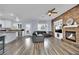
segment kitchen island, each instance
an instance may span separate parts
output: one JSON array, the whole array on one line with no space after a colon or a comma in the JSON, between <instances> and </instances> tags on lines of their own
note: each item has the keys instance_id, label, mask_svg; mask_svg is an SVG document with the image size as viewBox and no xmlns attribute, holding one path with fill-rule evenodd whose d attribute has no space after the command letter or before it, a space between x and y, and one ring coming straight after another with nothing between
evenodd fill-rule
<instances>
[{"instance_id":1,"label":"kitchen island","mask_svg":"<svg viewBox=\"0 0 79 59\"><path fill-rule=\"evenodd\" d=\"M4 29L0 30L0 34L1 36L5 36L5 44L9 43L17 39L19 31L20 33L25 30L21 29L8 29L2 30Z\"/></svg>"}]
</instances>

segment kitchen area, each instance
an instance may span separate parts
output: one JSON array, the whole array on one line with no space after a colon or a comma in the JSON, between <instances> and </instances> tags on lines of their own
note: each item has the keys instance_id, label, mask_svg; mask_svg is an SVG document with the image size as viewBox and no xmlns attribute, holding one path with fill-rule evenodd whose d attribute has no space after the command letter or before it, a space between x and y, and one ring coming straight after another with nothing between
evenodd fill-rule
<instances>
[{"instance_id":1,"label":"kitchen area","mask_svg":"<svg viewBox=\"0 0 79 59\"><path fill-rule=\"evenodd\" d=\"M0 20L0 54L3 54L4 53L4 49L5 45L15 40L19 37L21 38L22 36L22 32L24 32L24 29L22 28L22 24L13 22L14 21L8 20Z\"/></svg>"}]
</instances>

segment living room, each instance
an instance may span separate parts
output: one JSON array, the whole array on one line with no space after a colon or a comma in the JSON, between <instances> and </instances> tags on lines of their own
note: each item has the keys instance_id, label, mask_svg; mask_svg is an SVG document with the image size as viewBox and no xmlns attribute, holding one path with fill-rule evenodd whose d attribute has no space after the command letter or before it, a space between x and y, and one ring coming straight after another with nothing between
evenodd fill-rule
<instances>
[{"instance_id":1,"label":"living room","mask_svg":"<svg viewBox=\"0 0 79 59\"><path fill-rule=\"evenodd\" d=\"M79 9L79 5L75 4L43 4L45 5L41 4L27 4L29 5L25 4L1 4L0 7L0 35L1 47L0 45L1 50L0 51L1 55L78 55L79 49L78 50L79 46L78 48L79 44L78 35L78 23L79 21L78 22L79 15L78 17L79 11L78 13ZM66 40L67 39L69 40Z\"/></svg>"}]
</instances>

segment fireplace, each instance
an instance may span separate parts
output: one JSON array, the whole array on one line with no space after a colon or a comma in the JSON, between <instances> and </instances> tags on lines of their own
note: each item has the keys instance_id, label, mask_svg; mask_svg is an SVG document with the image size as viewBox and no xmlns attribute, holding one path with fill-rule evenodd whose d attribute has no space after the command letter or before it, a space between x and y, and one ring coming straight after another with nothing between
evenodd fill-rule
<instances>
[{"instance_id":1,"label":"fireplace","mask_svg":"<svg viewBox=\"0 0 79 59\"><path fill-rule=\"evenodd\" d=\"M66 31L65 34L65 36L67 40L72 40L70 41L76 42L76 32L74 31Z\"/></svg>"}]
</instances>

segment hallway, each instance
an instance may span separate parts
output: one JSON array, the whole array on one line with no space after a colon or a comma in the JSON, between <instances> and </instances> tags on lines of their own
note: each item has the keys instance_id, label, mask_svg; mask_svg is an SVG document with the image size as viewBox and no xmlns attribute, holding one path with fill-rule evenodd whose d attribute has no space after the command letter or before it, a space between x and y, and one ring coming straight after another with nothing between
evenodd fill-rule
<instances>
[{"instance_id":1,"label":"hallway","mask_svg":"<svg viewBox=\"0 0 79 59\"><path fill-rule=\"evenodd\" d=\"M8 54L6 55L76 55L74 54L78 55L79 53L79 45L74 45L68 42L62 41L59 40L54 38L54 37L49 38L45 38L44 41L44 43L32 43L32 39L29 37L25 37L21 39L18 39L6 45L5 50L5 51L4 55Z\"/></svg>"}]
</instances>

